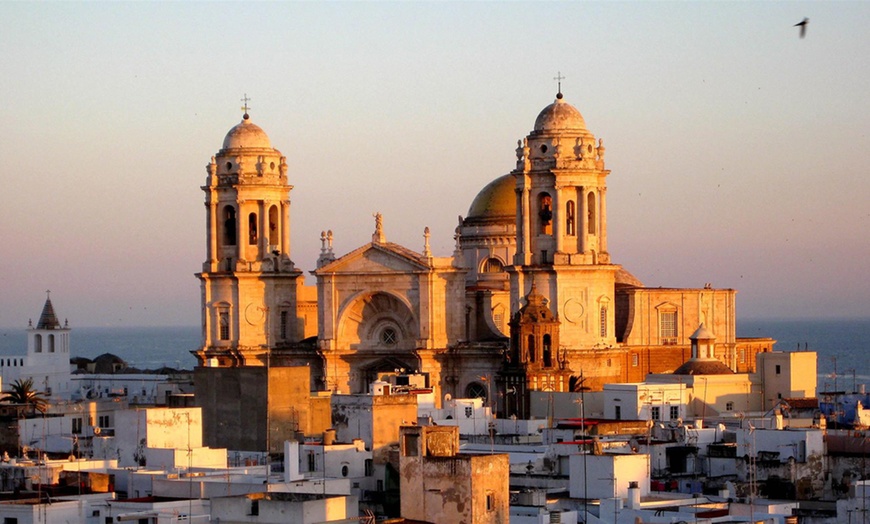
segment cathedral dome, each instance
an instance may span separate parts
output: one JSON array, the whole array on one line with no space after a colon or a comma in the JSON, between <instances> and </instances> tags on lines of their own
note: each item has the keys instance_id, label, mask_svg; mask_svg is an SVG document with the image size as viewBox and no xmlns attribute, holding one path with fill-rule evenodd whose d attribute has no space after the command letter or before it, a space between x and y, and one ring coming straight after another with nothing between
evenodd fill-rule
<instances>
[{"instance_id":1,"label":"cathedral dome","mask_svg":"<svg viewBox=\"0 0 870 524\"><path fill-rule=\"evenodd\" d=\"M271 144L270 139L263 129L251 122L246 113L242 122L233 127L227 134L223 143L223 149L250 148L271 149Z\"/></svg>"},{"instance_id":2,"label":"cathedral dome","mask_svg":"<svg viewBox=\"0 0 870 524\"><path fill-rule=\"evenodd\" d=\"M539 114L535 122L534 131L538 132L562 130L586 130L585 122L580 112L573 106L565 101L559 92L555 101L543 109Z\"/></svg>"},{"instance_id":3,"label":"cathedral dome","mask_svg":"<svg viewBox=\"0 0 870 524\"><path fill-rule=\"evenodd\" d=\"M467 218L474 219L491 219L499 217L510 217L511 221L515 221L516 211L516 201L515 190L516 184L515 177L509 173L492 181L483 188L474 199L469 209Z\"/></svg>"},{"instance_id":4,"label":"cathedral dome","mask_svg":"<svg viewBox=\"0 0 870 524\"><path fill-rule=\"evenodd\" d=\"M672 374L677 375L725 375L734 373L728 366L719 360L711 359L690 359L675 370Z\"/></svg>"}]
</instances>

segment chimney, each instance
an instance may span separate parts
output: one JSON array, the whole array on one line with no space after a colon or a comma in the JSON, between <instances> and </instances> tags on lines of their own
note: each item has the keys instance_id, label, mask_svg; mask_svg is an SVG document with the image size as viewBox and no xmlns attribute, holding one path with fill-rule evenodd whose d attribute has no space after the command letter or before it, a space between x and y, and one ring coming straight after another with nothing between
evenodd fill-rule
<instances>
[{"instance_id":1,"label":"chimney","mask_svg":"<svg viewBox=\"0 0 870 524\"><path fill-rule=\"evenodd\" d=\"M627 502L627 509L640 510L640 491L637 481L630 481L629 484Z\"/></svg>"}]
</instances>

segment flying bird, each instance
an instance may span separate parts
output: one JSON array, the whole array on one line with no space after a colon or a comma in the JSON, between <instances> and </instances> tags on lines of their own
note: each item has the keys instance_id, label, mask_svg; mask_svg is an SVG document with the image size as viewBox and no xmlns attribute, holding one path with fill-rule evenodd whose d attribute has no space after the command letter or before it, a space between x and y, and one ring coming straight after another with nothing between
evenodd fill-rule
<instances>
[{"instance_id":1,"label":"flying bird","mask_svg":"<svg viewBox=\"0 0 870 524\"><path fill-rule=\"evenodd\" d=\"M806 29L809 22L809 19L805 17L801 22L797 23L794 27L800 27L800 38L804 38L806 33Z\"/></svg>"}]
</instances>

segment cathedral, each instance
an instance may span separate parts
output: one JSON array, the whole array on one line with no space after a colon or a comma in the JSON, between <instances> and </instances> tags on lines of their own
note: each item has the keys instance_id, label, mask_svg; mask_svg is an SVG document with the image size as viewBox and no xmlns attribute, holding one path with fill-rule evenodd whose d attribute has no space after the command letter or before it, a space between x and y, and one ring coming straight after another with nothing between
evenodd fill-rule
<instances>
[{"instance_id":1,"label":"cathedral","mask_svg":"<svg viewBox=\"0 0 870 524\"><path fill-rule=\"evenodd\" d=\"M467 216L458 218L454 251L448 256L435 256L429 248L429 230L422 231L422 252L388 241L381 214L375 215L371 241L346 254L334 254L331 231L321 233L321 249L316 268L307 268L316 278L316 286L304 286L303 272L292 262L290 245L292 172L286 159L248 115L227 133L222 146L208 165L205 185L206 257L200 273L202 309L202 346L195 352L204 384L224 388L215 378L258 369L308 367L311 392L368 393L370 383L387 375L421 374L437 397L484 397L501 416L527 416L529 391L576 391L581 387L599 390L607 383L643 381L648 373L671 373L692 357L689 336L702 325L715 337L712 354L734 373L754 372L756 353L772 350L772 339L737 339L735 324L735 289L647 287L609 256L607 221L607 170L604 143L588 129L581 113L559 93L537 116L531 131L518 142L512 170L487 184L470 202Z\"/></svg>"}]
</instances>

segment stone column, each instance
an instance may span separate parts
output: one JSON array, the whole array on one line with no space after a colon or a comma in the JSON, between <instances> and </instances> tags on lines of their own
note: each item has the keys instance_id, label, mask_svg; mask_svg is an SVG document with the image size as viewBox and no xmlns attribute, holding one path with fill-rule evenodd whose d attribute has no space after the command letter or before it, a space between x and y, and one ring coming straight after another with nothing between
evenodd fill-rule
<instances>
[{"instance_id":1,"label":"stone column","mask_svg":"<svg viewBox=\"0 0 870 524\"><path fill-rule=\"evenodd\" d=\"M209 195L209 202L204 203L207 209L207 261L210 267L210 271L215 270L215 264L218 260L219 255L218 253L217 240L220 233L220 219L217 215L217 203L213 201L214 195Z\"/></svg>"},{"instance_id":2,"label":"stone column","mask_svg":"<svg viewBox=\"0 0 870 524\"><path fill-rule=\"evenodd\" d=\"M580 217L579 235L580 239L580 253L586 253L588 246L588 202L587 189L585 186L581 188L580 197L578 201L577 211Z\"/></svg>"},{"instance_id":3,"label":"stone column","mask_svg":"<svg viewBox=\"0 0 870 524\"><path fill-rule=\"evenodd\" d=\"M259 232L257 241L258 249L258 259L262 260L268 255L269 243L268 211L269 207L268 201L263 200L258 202L259 215L258 218L258 230Z\"/></svg>"},{"instance_id":4,"label":"stone column","mask_svg":"<svg viewBox=\"0 0 870 524\"><path fill-rule=\"evenodd\" d=\"M606 187L602 187L600 190L600 212L599 227L600 249L601 253L607 253L607 246L606 205Z\"/></svg>"},{"instance_id":5,"label":"stone column","mask_svg":"<svg viewBox=\"0 0 870 524\"><path fill-rule=\"evenodd\" d=\"M555 252L559 253L563 252L563 230L565 225L563 222L565 214L564 210L562 208L562 186L555 186L552 208L552 219L553 231L556 241Z\"/></svg>"},{"instance_id":6,"label":"stone column","mask_svg":"<svg viewBox=\"0 0 870 524\"><path fill-rule=\"evenodd\" d=\"M247 261L246 252L249 238L248 215L244 200L238 200L237 215L238 227L236 243L237 247L237 257L239 261Z\"/></svg>"},{"instance_id":7,"label":"stone column","mask_svg":"<svg viewBox=\"0 0 870 524\"><path fill-rule=\"evenodd\" d=\"M515 188L516 209L517 211L516 219L517 249L516 254L522 256L526 248L525 241L525 218L522 211L524 209L522 195L523 190L519 188Z\"/></svg>"},{"instance_id":8,"label":"stone column","mask_svg":"<svg viewBox=\"0 0 870 524\"><path fill-rule=\"evenodd\" d=\"M289 257L290 255L290 200L288 199L281 203L281 248L281 252L285 254Z\"/></svg>"}]
</instances>

